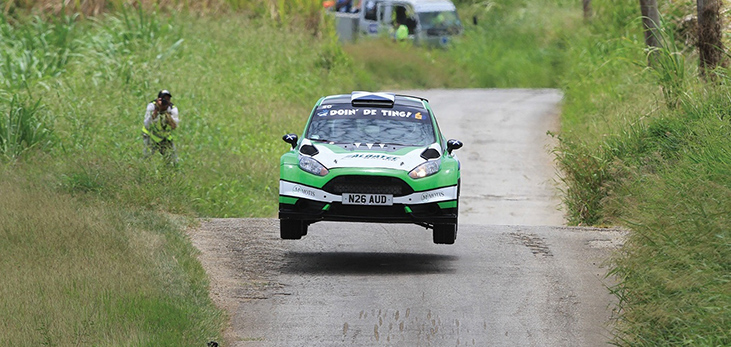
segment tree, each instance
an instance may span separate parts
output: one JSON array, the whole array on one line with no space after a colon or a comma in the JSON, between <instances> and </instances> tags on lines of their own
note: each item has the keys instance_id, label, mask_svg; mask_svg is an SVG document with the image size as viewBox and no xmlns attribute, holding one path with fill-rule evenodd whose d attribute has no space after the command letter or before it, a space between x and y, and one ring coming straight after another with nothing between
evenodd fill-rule
<instances>
[{"instance_id":1,"label":"tree","mask_svg":"<svg viewBox=\"0 0 731 347\"><path fill-rule=\"evenodd\" d=\"M659 26L660 22L659 13L657 5L657 0L640 0L641 11L642 15L642 20L646 45L653 51L656 49L661 47L660 40Z\"/></svg>"},{"instance_id":2,"label":"tree","mask_svg":"<svg viewBox=\"0 0 731 347\"><path fill-rule=\"evenodd\" d=\"M722 64L724 49L722 41L721 24L721 18L719 14L722 4L722 0L697 0L698 34L698 45L700 61L699 62L702 76L705 76L711 71Z\"/></svg>"}]
</instances>

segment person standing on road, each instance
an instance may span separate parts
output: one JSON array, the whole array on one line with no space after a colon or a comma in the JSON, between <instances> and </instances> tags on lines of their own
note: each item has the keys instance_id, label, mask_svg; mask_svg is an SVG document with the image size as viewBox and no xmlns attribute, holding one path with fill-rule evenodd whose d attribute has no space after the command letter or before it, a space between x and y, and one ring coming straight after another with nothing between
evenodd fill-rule
<instances>
[{"instance_id":1,"label":"person standing on road","mask_svg":"<svg viewBox=\"0 0 731 347\"><path fill-rule=\"evenodd\" d=\"M162 90L158 93L158 97L147 105L142 132L143 140L145 145L144 154L147 158L155 152L161 153L166 160L173 165L177 164L177 158L176 149L173 141L174 137L173 133L179 123L178 110L171 101L172 95L168 90Z\"/></svg>"}]
</instances>

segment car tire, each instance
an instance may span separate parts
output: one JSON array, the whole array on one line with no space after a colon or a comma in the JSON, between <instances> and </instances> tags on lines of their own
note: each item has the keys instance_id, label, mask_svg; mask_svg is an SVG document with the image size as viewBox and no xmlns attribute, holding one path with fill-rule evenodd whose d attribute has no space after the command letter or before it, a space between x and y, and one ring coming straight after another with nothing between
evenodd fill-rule
<instances>
[{"instance_id":1,"label":"car tire","mask_svg":"<svg viewBox=\"0 0 731 347\"><path fill-rule=\"evenodd\" d=\"M280 220L280 233L281 239L289 239L293 240L297 239L301 239L303 235L306 235L307 231L307 227L303 221L299 220Z\"/></svg>"},{"instance_id":2,"label":"car tire","mask_svg":"<svg viewBox=\"0 0 731 347\"><path fill-rule=\"evenodd\" d=\"M454 244L456 238L457 228L457 223L448 223L446 224L435 224L433 228L433 242L436 244Z\"/></svg>"}]
</instances>

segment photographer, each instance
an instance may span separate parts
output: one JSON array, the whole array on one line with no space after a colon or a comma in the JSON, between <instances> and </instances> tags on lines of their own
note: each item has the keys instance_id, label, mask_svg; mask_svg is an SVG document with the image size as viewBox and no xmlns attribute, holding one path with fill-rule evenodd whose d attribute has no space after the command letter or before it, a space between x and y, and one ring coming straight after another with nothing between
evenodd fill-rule
<instances>
[{"instance_id":1,"label":"photographer","mask_svg":"<svg viewBox=\"0 0 731 347\"><path fill-rule=\"evenodd\" d=\"M155 152L159 152L173 165L177 163L177 158L176 149L173 140L173 131L177 128L179 121L178 114L178 110L171 101L172 95L168 90L163 90L158 93L158 97L147 105L142 133L145 146L144 154L147 158Z\"/></svg>"}]
</instances>

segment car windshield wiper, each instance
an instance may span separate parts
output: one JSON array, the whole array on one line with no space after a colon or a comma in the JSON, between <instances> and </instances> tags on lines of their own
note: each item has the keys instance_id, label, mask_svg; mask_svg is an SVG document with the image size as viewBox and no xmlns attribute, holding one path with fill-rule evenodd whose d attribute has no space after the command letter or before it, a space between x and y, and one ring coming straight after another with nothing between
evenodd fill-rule
<instances>
[{"instance_id":1,"label":"car windshield wiper","mask_svg":"<svg viewBox=\"0 0 731 347\"><path fill-rule=\"evenodd\" d=\"M415 145L411 145L399 143L386 142L376 141L371 142L367 141L353 141L349 143L356 143L365 144L369 143L375 146L375 145L392 146L417 146Z\"/></svg>"}]
</instances>

